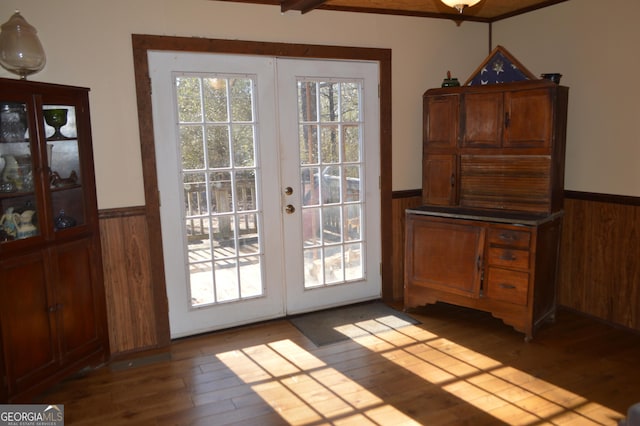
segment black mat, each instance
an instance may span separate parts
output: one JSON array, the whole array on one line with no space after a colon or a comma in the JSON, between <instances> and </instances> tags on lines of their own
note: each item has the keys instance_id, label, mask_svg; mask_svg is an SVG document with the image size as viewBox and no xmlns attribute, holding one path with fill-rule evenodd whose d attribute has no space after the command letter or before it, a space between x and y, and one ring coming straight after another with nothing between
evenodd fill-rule
<instances>
[{"instance_id":1,"label":"black mat","mask_svg":"<svg viewBox=\"0 0 640 426\"><path fill-rule=\"evenodd\" d=\"M113 362L112 361L109 365L111 371L119 371L148 365L160 362L171 361L171 354L167 352L157 354L144 356Z\"/></svg>"},{"instance_id":2,"label":"black mat","mask_svg":"<svg viewBox=\"0 0 640 426\"><path fill-rule=\"evenodd\" d=\"M290 320L305 336L318 346L322 346L354 338L400 328L410 325L420 324L417 320L380 302L372 302L315 312L294 317Z\"/></svg>"}]
</instances>

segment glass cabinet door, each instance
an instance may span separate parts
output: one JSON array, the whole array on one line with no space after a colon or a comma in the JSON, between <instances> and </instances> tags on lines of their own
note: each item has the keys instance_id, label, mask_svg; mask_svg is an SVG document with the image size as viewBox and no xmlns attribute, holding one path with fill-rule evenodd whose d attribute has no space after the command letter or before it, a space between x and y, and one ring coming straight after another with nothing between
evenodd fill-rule
<instances>
[{"instance_id":1,"label":"glass cabinet door","mask_svg":"<svg viewBox=\"0 0 640 426\"><path fill-rule=\"evenodd\" d=\"M55 232L85 224L85 217L78 135L76 121L76 108L72 105L58 105L44 104L42 112L44 119L44 123L48 177L48 186L51 197L51 215Z\"/></svg>"},{"instance_id":2,"label":"glass cabinet door","mask_svg":"<svg viewBox=\"0 0 640 426\"><path fill-rule=\"evenodd\" d=\"M10 241L18 240L36 236L41 233L38 215L38 198L36 194L36 181L34 173L34 156L37 156L37 150L29 134L30 125L27 104L21 102L5 101L0 98L0 244Z\"/></svg>"}]
</instances>

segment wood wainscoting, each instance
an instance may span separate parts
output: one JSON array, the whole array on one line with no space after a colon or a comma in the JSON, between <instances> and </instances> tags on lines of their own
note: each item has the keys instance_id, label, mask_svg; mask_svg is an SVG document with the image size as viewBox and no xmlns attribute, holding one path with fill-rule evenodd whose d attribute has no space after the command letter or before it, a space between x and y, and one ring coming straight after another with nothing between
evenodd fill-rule
<instances>
[{"instance_id":1,"label":"wood wainscoting","mask_svg":"<svg viewBox=\"0 0 640 426\"><path fill-rule=\"evenodd\" d=\"M635 330L640 330L640 222L640 198L603 195L566 191L564 228L562 240L558 290L558 304L576 311ZM144 206L105 210L100 211L100 223L110 340L112 355L122 354L165 346L169 343L168 320L166 308L166 294L155 294L153 283L153 268L151 264L148 230ZM392 247L392 275L391 288L386 288L385 294L392 293L392 301L402 301L404 294L404 238L405 210L421 205L421 190L394 191L392 199L391 243Z\"/></svg>"},{"instance_id":2,"label":"wood wainscoting","mask_svg":"<svg viewBox=\"0 0 640 426\"><path fill-rule=\"evenodd\" d=\"M147 221L144 206L118 209L101 210L99 215L104 275L111 354L116 355L157 347L163 340L160 327L169 320L157 314L156 299L166 298L166 295L156 295L152 284L153 274L151 266Z\"/></svg>"},{"instance_id":3,"label":"wood wainscoting","mask_svg":"<svg viewBox=\"0 0 640 426\"><path fill-rule=\"evenodd\" d=\"M634 197L596 194L582 192L565 191L565 216L561 252L558 297L558 304L609 322L640 331L640 197Z\"/></svg>"},{"instance_id":4,"label":"wood wainscoting","mask_svg":"<svg viewBox=\"0 0 640 426\"><path fill-rule=\"evenodd\" d=\"M394 302L402 301L404 297L404 260L405 238L405 210L410 208L419 207L422 203L422 194L421 190L407 190L405 191L394 191L392 197L392 264L393 270L392 293Z\"/></svg>"}]
</instances>

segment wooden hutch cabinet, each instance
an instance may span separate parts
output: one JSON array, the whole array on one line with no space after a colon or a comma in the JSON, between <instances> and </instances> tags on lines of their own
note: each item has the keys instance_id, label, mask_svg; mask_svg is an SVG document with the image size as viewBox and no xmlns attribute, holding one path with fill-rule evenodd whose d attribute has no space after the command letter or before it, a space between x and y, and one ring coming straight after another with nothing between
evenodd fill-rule
<instances>
[{"instance_id":1,"label":"wooden hutch cabinet","mask_svg":"<svg viewBox=\"0 0 640 426\"><path fill-rule=\"evenodd\" d=\"M66 376L87 366L105 362L109 353L97 209L89 112L88 89L18 80L0 79L0 365L2 377L0 389L0 402L28 402L32 396Z\"/></svg>"},{"instance_id":2,"label":"wooden hutch cabinet","mask_svg":"<svg viewBox=\"0 0 640 426\"><path fill-rule=\"evenodd\" d=\"M532 80L515 83L431 89L424 94L423 161L423 207L407 210L405 277L405 309L440 301L488 311L524 333L529 341L540 322L555 315L555 283L563 213L564 167L568 89L547 80Z\"/></svg>"}]
</instances>

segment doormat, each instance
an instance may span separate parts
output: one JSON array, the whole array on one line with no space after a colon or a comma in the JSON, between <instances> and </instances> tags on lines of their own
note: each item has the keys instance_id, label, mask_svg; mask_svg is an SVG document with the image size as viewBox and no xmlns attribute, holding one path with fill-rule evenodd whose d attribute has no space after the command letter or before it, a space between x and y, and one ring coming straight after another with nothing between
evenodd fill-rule
<instances>
[{"instance_id":1,"label":"doormat","mask_svg":"<svg viewBox=\"0 0 640 426\"><path fill-rule=\"evenodd\" d=\"M360 337L370 334L374 334L411 325L419 324L420 322L406 314L396 310L381 302L373 302L325 310L302 315L290 318L290 322L317 346L322 346Z\"/></svg>"},{"instance_id":2,"label":"doormat","mask_svg":"<svg viewBox=\"0 0 640 426\"><path fill-rule=\"evenodd\" d=\"M168 352L163 352L157 354L147 355L110 363L109 367L112 372L125 370L142 366L153 364L160 362L171 361L171 354Z\"/></svg>"}]
</instances>

